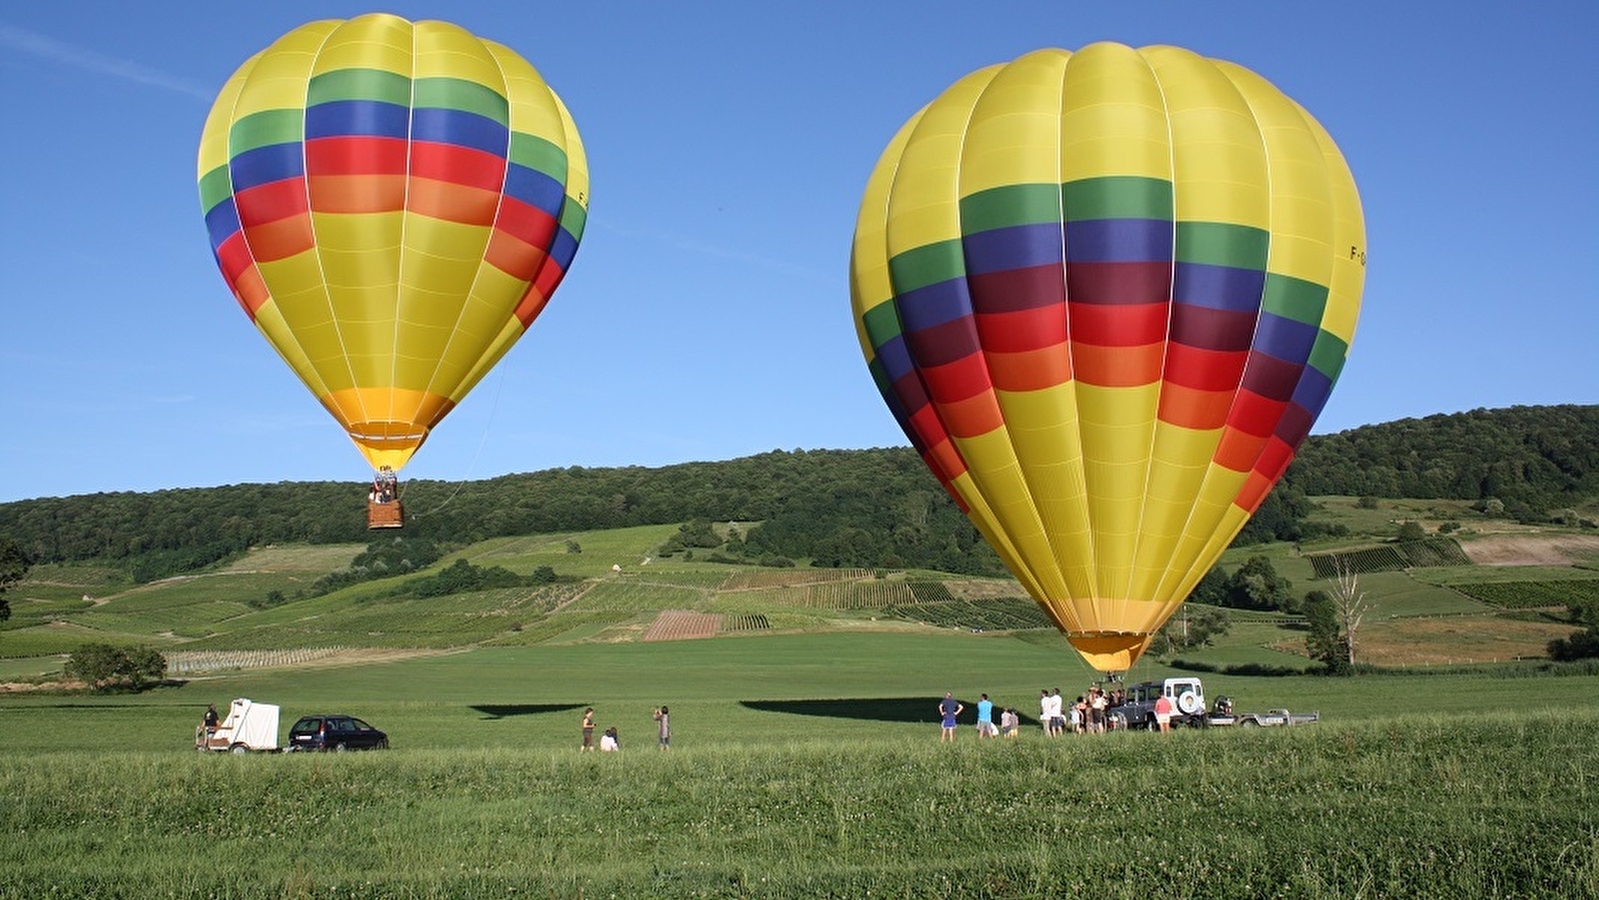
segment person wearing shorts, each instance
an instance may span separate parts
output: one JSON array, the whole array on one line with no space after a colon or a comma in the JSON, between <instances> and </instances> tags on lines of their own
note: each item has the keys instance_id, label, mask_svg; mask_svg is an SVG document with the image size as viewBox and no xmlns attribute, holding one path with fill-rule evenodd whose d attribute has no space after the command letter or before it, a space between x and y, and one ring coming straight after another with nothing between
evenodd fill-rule
<instances>
[{"instance_id":1,"label":"person wearing shorts","mask_svg":"<svg viewBox=\"0 0 1599 900\"><path fill-rule=\"evenodd\" d=\"M581 728L582 740L580 751L593 751L594 747L593 737L594 731L594 711L592 707L586 709L583 715Z\"/></svg>"},{"instance_id":2,"label":"person wearing shorts","mask_svg":"<svg viewBox=\"0 0 1599 900\"><path fill-rule=\"evenodd\" d=\"M952 697L952 692L946 692L945 698L939 704L942 728L940 742L954 742L957 717L965 707Z\"/></svg>"}]
</instances>

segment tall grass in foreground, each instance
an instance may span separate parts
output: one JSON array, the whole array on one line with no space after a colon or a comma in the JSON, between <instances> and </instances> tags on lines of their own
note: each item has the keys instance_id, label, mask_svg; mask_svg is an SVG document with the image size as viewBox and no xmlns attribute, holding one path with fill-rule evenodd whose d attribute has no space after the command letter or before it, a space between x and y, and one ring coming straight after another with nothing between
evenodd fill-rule
<instances>
[{"instance_id":1,"label":"tall grass in foreground","mask_svg":"<svg viewBox=\"0 0 1599 900\"><path fill-rule=\"evenodd\" d=\"M147 753L41 754L0 758L0 897L34 897L1117 897L1599 897L1599 716L1508 720L1428 719L1276 731L1114 735L939 745L932 738L685 748L661 754L639 742L618 754L505 750L428 750L333 756L209 756Z\"/></svg>"}]
</instances>

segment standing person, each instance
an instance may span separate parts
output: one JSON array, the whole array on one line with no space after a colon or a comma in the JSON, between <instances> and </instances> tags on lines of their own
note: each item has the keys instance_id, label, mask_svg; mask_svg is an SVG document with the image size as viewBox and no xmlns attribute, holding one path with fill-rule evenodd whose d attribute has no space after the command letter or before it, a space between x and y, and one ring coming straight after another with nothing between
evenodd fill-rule
<instances>
[{"instance_id":1,"label":"standing person","mask_svg":"<svg viewBox=\"0 0 1599 900\"><path fill-rule=\"evenodd\" d=\"M993 706L987 694L983 692L977 705L977 730L979 738L989 738L997 736L997 730L992 720Z\"/></svg>"},{"instance_id":2,"label":"standing person","mask_svg":"<svg viewBox=\"0 0 1599 900\"><path fill-rule=\"evenodd\" d=\"M1154 712L1158 730L1163 733L1169 733L1173 707L1170 698L1163 693L1156 701L1154 707Z\"/></svg>"},{"instance_id":3,"label":"standing person","mask_svg":"<svg viewBox=\"0 0 1599 900\"><path fill-rule=\"evenodd\" d=\"M1050 724L1051 720L1050 711L1050 697L1047 689L1041 689L1040 694L1040 723L1046 735L1050 736Z\"/></svg>"},{"instance_id":4,"label":"standing person","mask_svg":"<svg viewBox=\"0 0 1599 900\"><path fill-rule=\"evenodd\" d=\"M1058 686L1053 690L1051 698L1051 708L1052 716L1050 725L1052 736L1059 736L1065 732L1065 723L1063 701Z\"/></svg>"},{"instance_id":5,"label":"standing person","mask_svg":"<svg viewBox=\"0 0 1599 900\"><path fill-rule=\"evenodd\" d=\"M582 735L582 741L579 752L594 751L593 736L595 726L594 719L594 711L593 707L588 707L583 714L581 729Z\"/></svg>"},{"instance_id":6,"label":"standing person","mask_svg":"<svg viewBox=\"0 0 1599 900\"><path fill-rule=\"evenodd\" d=\"M1090 700L1090 731L1094 733L1104 733L1106 729L1106 711L1109 705L1107 695L1096 685L1091 689Z\"/></svg>"},{"instance_id":7,"label":"standing person","mask_svg":"<svg viewBox=\"0 0 1599 900\"><path fill-rule=\"evenodd\" d=\"M663 705L654 710L653 717L658 727L658 749L664 751L670 749L669 707Z\"/></svg>"},{"instance_id":8,"label":"standing person","mask_svg":"<svg viewBox=\"0 0 1599 900\"><path fill-rule=\"evenodd\" d=\"M952 692L946 692L945 698L939 704L942 726L940 742L953 742L955 738L955 732L958 714L964 710L964 706L952 697Z\"/></svg>"}]
</instances>

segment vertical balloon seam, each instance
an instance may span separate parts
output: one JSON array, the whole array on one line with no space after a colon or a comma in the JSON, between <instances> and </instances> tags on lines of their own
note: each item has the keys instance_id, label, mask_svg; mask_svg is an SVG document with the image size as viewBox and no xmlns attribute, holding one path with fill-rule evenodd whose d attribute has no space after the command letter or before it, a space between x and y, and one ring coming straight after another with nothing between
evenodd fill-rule
<instances>
[{"instance_id":1,"label":"vertical balloon seam","mask_svg":"<svg viewBox=\"0 0 1599 900\"><path fill-rule=\"evenodd\" d=\"M1001 81L1005 70L1015 65L1015 60L994 75L975 96L967 113L968 126L962 132L959 155L954 168L957 201L955 205L956 236L960 243L962 266L961 279L969 282L972 272L970 251L962 201L961 176L967 157L967 140L970 136L970 126L985 98L991 96L997 82ZM1026 489L1022 493L1028 507L1024 514L1037 527L1043 543L1053 551L1054 542L1041 514L1034 496L1032 474L1025 464L1011 428L1001 415L1001 425L1010 464L1014 465L1019 479ZM1003 411L1006 405L994 378L988 350L979 341L977 358L981 363L987 387L996 405ZM1034 570L1039 562L1053 563L1058 570L1059 562L1052 551L1044 561L1028 560L1023 554L1016 553L1018 565L1030 570L1033 582L1041 585L1047 580ZM975 330L978 312L976 297L968 286L967 297Z\"/></svg>"},{"instance_id":2,"label":"vertical balloon seam","mask_svg":"<svg viewBox=\"0 0 1599 900\"><path fill-rule=\"evenodd\" d=\"M440 385L439 380L444 369L444 361L449 358L451 348L456 344L460 328L484 275L485 261L480 261L473 275L471 284L466 287L462 305L457 313L456 322L445 342L444 349L425 382L424 392L452 398L456 397L459 386ZM507 122L503 152L507 163L500 179L499 192L495 202L495 211L485 238L486 244L492 241L493 233L499 222L506 198L506 182L510 175L511 144L514 138L511 122L511 87L506 73L498 57L490 51L485 42L476 36L471 35L500 76L500 87L507 104ZM462 381L471 376L478 367L476 361L461 374ZM496 341L490 336L480 352L491 351ZM514 306L507 315L514 313Z\"/></svg>"}]
</instances>

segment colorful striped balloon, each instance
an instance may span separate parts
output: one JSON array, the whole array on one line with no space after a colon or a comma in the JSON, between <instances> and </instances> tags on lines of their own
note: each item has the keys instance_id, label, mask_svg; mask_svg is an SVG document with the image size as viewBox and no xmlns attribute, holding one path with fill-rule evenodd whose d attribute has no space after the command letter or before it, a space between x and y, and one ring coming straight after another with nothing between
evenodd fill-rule
<instances>
[{"instance_id":1,"label":"colorful striped balloon","mask_svg":"<svg viewBox=\"0 0 1599 900\"><path fill-rule=\"evenodd\" d=\"M1105 42L1078 51L1044 50L966 76L911 119L885 150L866 187L854 239L850 283L859 336L872 375L892 411L924 459L1016 576L1090 664L1102 671L1127 670L1257 509L1308 433L1344 363L1355 328L1364 276L1365 236L1359 198L1348 167L1329 136L1307 112L1251 71L1172 47L1131 48Z\"/></svg>"},{"instance_id":2,"label":"colorful striped balloon","mask_svg":"<svg viewBox=\"0 0 1599 900\"><path fill-rule=\"evenodd\" d=\"M574 257L586 220L588 173L583 147L567 109L534 69L516 53L448 24L375 14L344 21L318 21L293 30L244 64L221 90L204 127L198 159L200 198L217 264L245 313L376 467L401 468L443 418L525 332L560 282Z\"/></svg>"}]
</instances>

